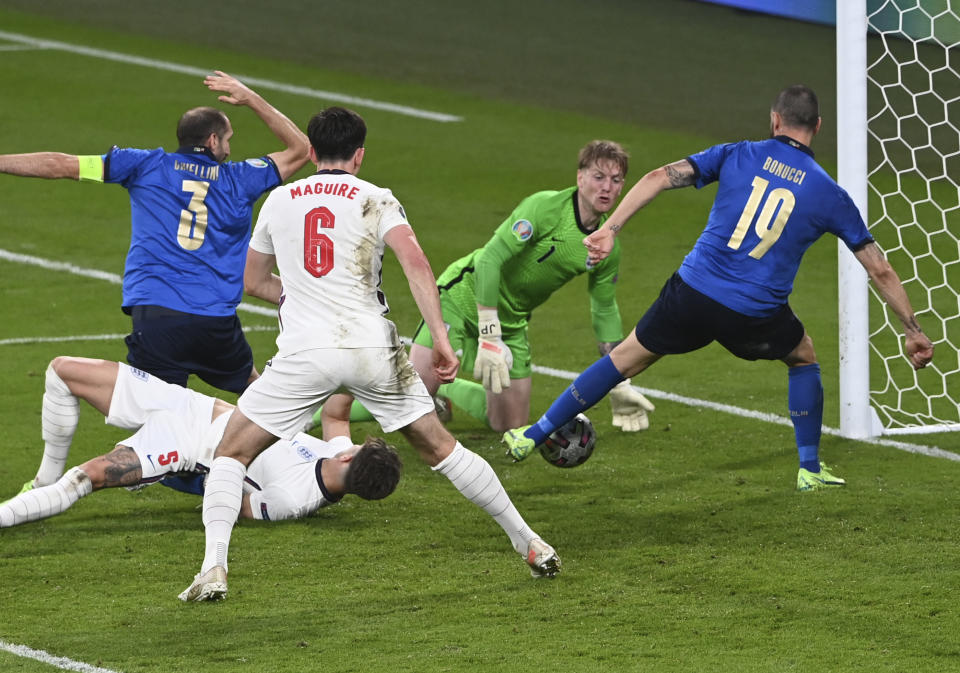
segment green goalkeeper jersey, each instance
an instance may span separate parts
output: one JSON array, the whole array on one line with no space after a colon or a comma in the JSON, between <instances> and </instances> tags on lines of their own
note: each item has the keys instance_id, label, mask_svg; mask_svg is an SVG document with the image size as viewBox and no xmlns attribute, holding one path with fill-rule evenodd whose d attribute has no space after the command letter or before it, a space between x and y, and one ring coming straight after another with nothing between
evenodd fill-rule
<instances>
[{"instance_id":1,"label":"green goalkeeper jersey","mask_svg":"<svg viewBox=\"0 0 960 673\"><path fill-rule=\"evenodd\" d=\"M553 292L578 275L587 273L593 329L599 342L620 341L623 337L621 319L615 296L621 250L618 239L610 255L596 265L589 265L582 239L591 232L581 226L577 205L577 189L572 187L561 191L545 191L536 193L524 199L498 228L485 246L454 262L442 273L437 282L445 308L452 307L474 324L477 320L476 305L496 306L503 331L508 332L525 328L533 310L546 301Z\"/></svg>"}]
</instances>

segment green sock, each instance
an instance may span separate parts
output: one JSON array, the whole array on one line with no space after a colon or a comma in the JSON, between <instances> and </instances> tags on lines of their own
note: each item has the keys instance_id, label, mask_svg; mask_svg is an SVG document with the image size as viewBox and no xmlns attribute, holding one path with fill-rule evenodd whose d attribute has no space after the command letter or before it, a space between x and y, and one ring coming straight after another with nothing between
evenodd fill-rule
<instances>
[{"instance_id":1,"label":"green sock","mask_svg":"<svg viewBox=\"0 0 960 673\"><path fill-rule=\"evenodd\" d=\"M471 416L489 425L487 415L486 392L482 384L458 378L451 383L441 385L438 391L438 395L446 396L457 406L463 409Z\"/></svg>"},{"instance_id":2,"label":"green sock","mask_svg":"<svg viewBox=\"0 0 960 673\"><path fill-rule=\"evenodd\" d=\"M374 421L375 420L371 413L364 408L357 400L354 400L351 405L350 416L349 420L352 422ZM315 426L319 426L321 422L322 406L315 413L312 419Z\"/></svg>"}]
</instances>

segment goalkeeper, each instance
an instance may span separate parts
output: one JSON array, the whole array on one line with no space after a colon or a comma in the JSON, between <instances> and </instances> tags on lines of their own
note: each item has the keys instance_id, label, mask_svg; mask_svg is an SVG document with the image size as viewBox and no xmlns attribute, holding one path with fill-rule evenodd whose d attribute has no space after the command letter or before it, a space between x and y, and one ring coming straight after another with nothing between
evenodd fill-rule
<instances>
[{"instance_id":1,"label":"goalkeeper","mask_svg":"<svg viewBox=\"0 0 960 673\"><path fill-rule=\"evenodd\" d=\"M528 423L531 391L531 351L526 331L532 311L546 301L552 293L577 276L587 273L592 323L602 357L623 339L621 318L615 295L620 256L619 242L609 257L595 265L589 263L582 237L598 229L619 198L628 168L628 155L618 143L595 139L580 150L576 186L559 191L542 191L525 198L495 232L486 245L451 264L438 278L440 300L451 343L465 367L481 384L461 378L442 386L431 365L431 337L422 322L414 337L409 357L431 394L445 397L498 432ZM625 431L639 431L649 427L647 413L655 407L626 381L612 391L613 424ZM355 402L351 420L364 420L363 412Z\"/></svg>"}]
</instances>

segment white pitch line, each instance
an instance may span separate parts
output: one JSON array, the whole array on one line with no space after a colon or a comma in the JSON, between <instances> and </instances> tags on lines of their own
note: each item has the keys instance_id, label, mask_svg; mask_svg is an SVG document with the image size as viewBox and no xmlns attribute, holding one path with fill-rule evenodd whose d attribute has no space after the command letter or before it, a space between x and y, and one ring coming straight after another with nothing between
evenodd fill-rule
<instances>
[{"instance_id":1,"label":"white pitch line","mask_svg":"<svg viewBox=\"0 0 960 673\"><path fill-rule=\"evenodd\" d=\"M114 670L88 664L63 657L55 656L41 650L36 650L23 645L17 645L0 640L0 649L20 657L32 659L63 670L81 673L119 673Z\"/></svg>"},{"instance_id":2,"label":"white pitch line","mask_svg":"<svg viewBox=\"0 0 960 673\"><path fill-rule=\"evenodd\" d=\"M664 391L636 386L631 386L636 390L651 398L677 402L690 406L708 409L785 426L792 427L792 422L787 418L775 414L740 408L732 405L713 402L684 396ZM960 455L935 447L913 444L880 438L856 440L866 443L894 448L908 452L960 462ZM534 372L573 381L580 373L534 365L532 367ZM829 435L843 437L838 429L822 425L822 432Z\"/></svg>"},{"instance_id":3,"label":"white pitch line","mask_svg":"<svg viewBox=\"0 0 960 673\"><path fill-rule=\"evenodd\" d=\"M637 390L650 397L678 402L691 406L706 408L738 416L793 427L789 419L773 414L740 408L735 406L687 397L668 392L634 386ZM61 271L103 280L119 285L123 281L117 274L79 267L72 264L11 252L0 248L0 259L39 266L47 269ZM960 455L934 447L917 445L886 439L870 439L865 441L872 444L886 446L913 453L943 458L960 462ZM42 342L38 339L47 339L43 342L86 340L96 340L116 337L121 338L126 335L99 335L79 337L61 337L10 339L0 341L0 345ZM538 373L550 375L561 379L574 380L579 373L535 365L532 369ZM240 303L238 310L276 317L275 309ZM842 436L838 429L823 426L823 432L830 435Z\"/></svg>"},{"instance_id":4,"label":"white pitch line","mask_svg":"<svg viewBox=\"0 0 960 673\"><path fill-rule=\"evenodd\" d=\"M62 271L76 275L102 280L117 285L122 284L122 277L114 273L81 267L67 262L62 262L0 249L0 259L20 263L36 266L49 270ZM264 307L243 302L238 305L237 310L276 318L277 313L276 308Z\"/></svg>"},{"instance_id":5,"label":"white pitch line","mask_svg":"<svg viewBox=\"0 0 960 673\"><path fill-rule=\"evenodd\" d=\"M0 339L0 346L15 345L27 345L47 343L64 343L88 341L104 341L121 340L125 338L128 334L98 334L94 335L77 335L46 337L22 337L16 338ZM273 332L277 331L277 326L243 326L241 331L248 332Z\"/></svg>"},{"instance_id":6,"label":"white pitch line","mask_svg":"<svg viewBox=\"0 0 960 673\"><path fill-rule=\"evenodd\" d=\"M680 395L670 392L636 386L631 387L651 398L677 402L688 406L702 408L788 427L792 427L791 420L778 415ZM0 340L0 346L28 344L110 340L118 340L124 338L125 334L100 334L53 337L25 337ZM960 462L960 455L934 447L916 445L888 439L875 438L860 440L867 443L894 448L908 452ZM534 372L565 380L574 380L580 373L537 365L531 365ZM271 326L245 326L243 331L275 331L277 327ZM842 436L838 429L822 425L822 431L827 435ZM402 337L403 344L409 345L412 341L406 337Z\"/></svg>"},{"instance_id":7,"label":"white pitch line","mask_svg":"<svg viewBox=\"0 0 960 673\"><path fill-rule=\"evenodd\" d=\"M381 110L411 117L446 123L463 121L464 117L330 91L289 84L266 79L237 75L237 78L249 85L296 95ZM0 31L0 38L19 43L34 48L59 50L91 57L172 72L204 77L213 71L208 68L202 68L79 45L33 37L28 35Z\"/></svg>"}]
</instances>

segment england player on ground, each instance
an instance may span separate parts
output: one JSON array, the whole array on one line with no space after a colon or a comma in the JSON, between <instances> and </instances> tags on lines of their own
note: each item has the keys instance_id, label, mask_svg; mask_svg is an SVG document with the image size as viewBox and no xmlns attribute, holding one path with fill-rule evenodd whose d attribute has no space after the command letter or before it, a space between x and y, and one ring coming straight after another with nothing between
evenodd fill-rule
<instances>
[{"instance_id":1,"label":"england player on ground","mask_svg":"<svg viewBox=\"0 0 960 673\"><path fill-rule=\"evenodd\" d=\"M624 338L616 294L620 257L618 241L606 259L591 264L581 240L603 223L619 196L628 167L628 155L618 143L595 139L579 151L576 185L561 191L540 191L524 199L497 229L487 245L452 263L437 280L441 305L451 344L463 362L473 363L473 377L482 380L483 385L461 378L445 385L431 372L431 334L422 323L415 335L409 357L432 395L447 398L498 432L529 422L532 362L527 331L532 312L568 281L586 273L593 329L601 355L605 355ZM614 425L625 431L639 431L649 427L647 413L655 407L625 380L610 393ZM355 404L350 420L371 420Z\"/></svg>"},{"instance_id":2,"label":"england player on ground","mask_svg":"<svg viewBox=\"0 0 960 673\"><path fill-rule=\"evenodd\" d=\"M307 138L290 120L238 80L218 70L203 81L209 89L227 93L219 97L220 102L251 108L281 142L285 149L241 162L227 162L233 130L227 115L212 107L196 107L183 114L177 126L178 149L172 152L114 147L103 155L77 156L51 152L0 156L0 173L47 178L67 178L120 184L129 191L131 211L131 241L124 270L122 309L132 317L132 332L126 339L129 364L184 387L190 374L195 374L216 388L239 393L256 374L251 350L243 334L235 311L242 297L242 273L251 227L253 205L261 195L283 182L307 162Z\"/></svg>"},{"instance_id":3,"label":"england player on ground","mask_svg":"<svg viewBox=\"0 0 960 673\"><path fill-rule=\"evenodd\" d=\"M397 256L419 310L434 340L433 365L440 380L452 380L459 364L446 337L433 273L401 206L391 192L356 177L365 155L366 125L357 113L333 106L315 115L308 126L312 158L318 169L314 176L285 185L270 194L260 212L247 258L245 283L248 293L278 304L281 331L277 339L278 352L241 397L218 447L208 479L203 516L206 532L206 549L200 572L185 592L189 600L217 599L225 593L228 544L239 507L245 466L276 437L292 438L329 395L341 389L350 392L375 416L385 432L400 430L432 468L449 478L463 495L486 511L505 529L516 551L523 556L535 576L553 576L561 564L554 550L530 529L511 502L493 469L483 458L462 446L439 422L431 397L408 360L394 324L385 317L388 302L380 286L384 248L389 246Z\"/></svg>"},{"instance_id":4,"label":"england player on ground","mask_svg":"<svg viewBox=\"0 0 960 673\"><path fill-rule=\"evenodd\" d=\"M853 201L815 161L810 145L821 124L817 96L807 87L797 85L779 92L770 112L771 139L719 145L648 173L633 187L603 228L583 240L593 260L603 259L615 246L615 237L627 220L664 190L692 185L701 187L718 181L718 190L706 226L696 244L627 339L609 354L584 371L533 426L509 431L503 437L514 460L522 460L556 428L598 401L625 377L637 375L665 355L689 352L716 341L742 360L780 360L788 366L788 404L799 456L797 490L806 491L845 484L819 461L819 447L823 410L822 378L811 338L787 302L803 254L824 232L839 236L862 264L885 302L901 321L905 331L905 351L914 369L925 367L933 357L933 344L920 328L901 281L871 237Z\"/></svg>"},{"instance_id":5,"label":"england player on ground","mask_svg":"<svg viewBox=\"0 0 960 673\"><path fill-rule=\"evenodd\" d=\"M166 382L122 363L62 356L52 360L46 372L42 414L42 433L45 444L43 461L54 461L40 472L57 475L51 482L35 480L32 487L0 505L0 527L14 526L60 514L92 491L114 487L140 488L156 482L170 474L206 473L234 405ZM401 464L397 453L380 439L368 439L363 446L356 446L345 435L328 442L302 433L289 440L277 441L254 460L247 471L240 516L268 521L305 517L351 493L365 499L380 499L392 493L400 479ZM82 398L104 415L106 424L136 432L118 443L111 452L88 461L63 473L63 463L55 457L68 454L79 420L78 403Z\"/></svg>"}]
</instances>

